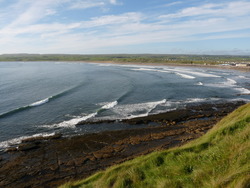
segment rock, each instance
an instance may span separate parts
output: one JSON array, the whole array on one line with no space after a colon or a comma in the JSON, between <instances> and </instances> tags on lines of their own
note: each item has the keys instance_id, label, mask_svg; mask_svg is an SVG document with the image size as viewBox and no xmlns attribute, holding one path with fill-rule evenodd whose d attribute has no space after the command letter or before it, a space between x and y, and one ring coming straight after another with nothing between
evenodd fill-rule
<instances>
[{"instance_id":1,"label":"rock","mask_svg":"<svg viewBox=\"0 0 250 188\"><path fill-rule=\"evenodd\" d=\"M35 143L23 143L19 145L18 148L19 151L26 151L35 149L39 148L39 145Z\"/></svg>"},{"instance_id":2,"label":"rock","mask_svg":"<svg viewBox=\"0 0 250 188\"><path fill-rule=\"evenodd\" d=\"M62 134L61 133L57 133L54 135L47 138L50 139L58 139L62 137Z\"/></svg>"},{"instance_id":3,"label":"rock","mask_svg":"<svg viewBox=\"0 0 250 188\"><path fill-rule=\"evenodd\" d=\"M17 147L10 147L6 149L6 152L12 152L17 151Z\"/></svg>"},{"instance_id":4,"label":"rock","mask_svg":"<svg viewBox=\"0 0 250 188\"><path fill-rule=\"evenodd\" d=\"M96 161L96 158L94 156L90 156L88 159L91 161Z\"/></svg>"},{"instance_id":5,"label":"rock","mask_svg":"<svg viewBox=\"0 0 250 188\"><path fill-rule=\"evenodd\" d=\"M76 124L76 126L86 125L95 124L99 124L108 123L106 124L117 122L117 120L99 120L97 121L82 121Z\"/></svg>"},{"instance_id":6,"label":"rock","mask_svg":"<svg viewBox=\"0 0 250 188\"><path fill-rule=\"evenodd\" d=\"M203 134L217 122L224 115L221 111L227 112L237 107L236 104L227 103L222 105L216 104L201 105L197 107L191 107L186 110L182 110L160 114L153 115L129 121L134 122L150 122L157 122L164 125L169 123L169 126L157 126L139 128L126 130L108 131L65 138L60 133L49 137L40 137L24 140L16 149L13 144L8 152L0 152L0 187L56 187L66 182L79 179L85 178L111 165L118 164L122 162L147 153L161 149L175 147L180 145ZM196 115L208 114L210 110L214 117L212 118L197 118ZM219 111L214 111L211 107L216 107ZM232 109L227 107L232 105ZM119 123L126 123L124 121ZM216 118L218 115L220 118ZM99 122L95 122L97 125Z\"/></svg>"},{"instance_id":7,"label":"rock","mask_svg":"<svg viewBox=\"0 0 250 188\"><path fill-rule=\"evenodd\" d=\"M55 135L45 137L41 136L37 137L33 137L22 140L22 143L34 142L34 143L38 144L42 141L54 139L58 139L62 137L62 134L61 133L58 133L54 134Z\"/></svg>"},{"instance_id":8,"label":"rock","mask_svg":"<svg viewBox=\"0 0 250 188\"><path fill-rule=\"evenodd\" d=\"M38 142L44 139L44 137L40 136L39 137L35 137L27 138L22 140L22 143L34 142Z\"/></svg>"}]
</instances>

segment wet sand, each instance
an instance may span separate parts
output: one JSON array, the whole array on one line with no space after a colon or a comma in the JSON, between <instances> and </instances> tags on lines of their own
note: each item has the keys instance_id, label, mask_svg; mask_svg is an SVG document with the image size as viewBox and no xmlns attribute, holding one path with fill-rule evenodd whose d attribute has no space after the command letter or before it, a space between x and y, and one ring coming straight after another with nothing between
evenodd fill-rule
<instances>
[{"instance_id":1,"label":"wet sand","mask_svg":"<svg viewBox=\"0 0 250 188\"><path fill-rule=\"evenodd\" d=\"M223 117L245 103L243 102L229 102L231 103L202 104L194 106L188 106L184 109L177 110L160 114L139 118L124 120L119 123L125 123L131 126L140 124L145 125L153 125L146 128L128 130L110 131L71 137L66 138L59 134L51 137L26 139L17 147L10 147L4 152L0 153L0 187L10 188L17 187L55 187L71 180L76 180L87 177L98 171L144 154L173 147L179 146L203 135L219 121ZM84 126L84 124L92 124L117 123L113 121L101 121L97 122L82 122L76 126Z\"/></svg>"}]
</instances>

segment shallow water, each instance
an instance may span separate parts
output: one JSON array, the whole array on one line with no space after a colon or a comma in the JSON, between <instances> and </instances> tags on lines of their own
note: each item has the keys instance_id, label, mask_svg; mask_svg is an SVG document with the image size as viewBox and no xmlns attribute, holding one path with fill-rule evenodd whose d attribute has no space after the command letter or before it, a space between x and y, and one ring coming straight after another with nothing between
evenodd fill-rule
<instances>
[{"instance_id":1,"label":"shallow water","mask_svg":"<svg viewBox=\"0 0 250 188\"><path fill-rule=\"evenodd\" d=\"M79 134L97 131L110 130L117 129L107 125L107 127L95 126L92 131L91 126L75 126L78 122L93 119L121 119L137 117L164 112L174 109L182 108L187 104L206 102L219 102L237 100L250 100L249 90L250 74L232 70L226 70L203 68L195 68L191 67L187 68L181 67L121 65L82 63L52 62L0 62L0 148L4 148L9 144L18 142L21 138L40 135L48 135L60 132L66 135ZM128 128L128 127L120 125L118 129Z\"/></svg>"}]
</instances>

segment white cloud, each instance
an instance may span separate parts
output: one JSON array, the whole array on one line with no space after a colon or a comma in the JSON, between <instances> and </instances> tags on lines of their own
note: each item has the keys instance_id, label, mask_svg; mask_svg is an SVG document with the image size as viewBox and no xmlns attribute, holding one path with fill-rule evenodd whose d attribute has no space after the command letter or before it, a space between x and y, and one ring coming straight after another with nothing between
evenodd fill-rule
<instances>
[{"instance_id":1,"label":"white cloud","mask_svg":"<svg viewBox=\"0 0 250 188\"><path fill-rule=\"evenodd\" d=\"M174 2L163 5L164 7L168 7L175 6L176 5L184 3L181 1L177 1L175 2Z\"/></svg>"},{"instance_id":2,"label":"white cloud","mask_svg":"<svg viewBox=\"0 0 250 188\"><path fill-rule=\"evenodd\" d=\"M63 1L55 0L45 0L41 1L19 0L18 2L10 7L6 10L6 14L10 15L9 21L11 19L13 20L9 23L8 27L12 27L20 25L27 25L35 23L45 17L48 16L52 15L56 13L56 10L52 8L55 7L60 3L68 1L66 0L61 0Z\"/></svg>"},{"instance_id":3,"label":"white cloud","mask_svg":"<svg viewBox=\"0 0 250 188\"><path fill-rule=\"evenodd\" d=\"M116 0L110 0L110 3L115 5L118 4Z\"/></svg>"},{"instance_id":4,"label":"white cloud","mask_svg":"<svg viewBox=\"0 0 250 188\"><path fill-rule=\"evenodd\" d=\"M104 9L105 6L109 4L115 5L119 5L121 4L116 1L118 0L81 0L73 1L71 0L70 10L71 9L85 9L97 7L100 7Z\"/></svg>"},{"instance_id":5,"label":"white cloud","mask_svg":"<svg viewBox=\"0 0 250 188\"><path fill-rule=\"evenodd\" d=\"M242 1L238 1L240 2L234 2L214 4L207 4L197 7L192 7L186 8L178 12L173 14L161 15L160 18L167 19L179 18L188 17L200 16L215 17L221 16L222 17L231 17L248 15L250 12L250 2Z\"/></svg>"},{"instance_id":6,"label":"white cloud","mask_svg":"<svg viewBox=\"0 0 250 188\"><path fill-rule=\"evenodd\" d=\"M73 3L70 7L70 9L86 9L96 7L103 7L105 4L105 2L101 1L95 1L87 0L87 1L85 0L83 1L78 1Z\"/></svg>"},{"instance_id":7,"label":"white cloud","mask_svg":"<svg viewBox=\"0 0 250 188\"><path fill-rule=\"evenodd\" d=\"M131 12L127 13L126 13L118 15L109 15L105 16L97 17L92 18L90 21L87 21L83 22L83 26L86 27L93 27L102 26L115 25L119 25L119 28L122 24L129 23L140 22L143 18L141 17L143 17L141 13Z\"/></svg>"},{"instance_id":8,"label":"white cloud","mask_svg":"<svg viewBox=\"0 0 250 188\"><path fill-rule=\"evenodd\" d=\"M80 1L66 0L62 1L58 0L47 0L39 1L23 0L12 6L13 14L12 21L7 25L0 27L0 53L26 52L35 53L90 53L103 48L114 48L121 46L162 42L193 41L213 39L232 38L249 37L248 32L236 32L245 29L250 29L249 21L250 19L250 2L242 1L236 1L225 4L221 3L215 4L205 4L201 6L190 7L180 10L173 14L167 14L157 17L139 12L128 12L121 14L109 14L102 16L89 18L88 20L74 21L66 23L62 21L41 23L39 21L44 18L58 13L60 5L71 5L65 8L77 8L84 9L94 7L100 7L108 4L117 4L117 1L103 0L92 0L94 1L84 0ZM6 11L1 13L0 20L2 15L8 15Z\"/></svg>"},{"instance_id":9,"label":"white cloud","mask_svg":"<svg viewBox=\"0 0 250 188\"><path fill-rule=\"evenodd\" d=\"M46 17L47 16L56 14L58 12L56 10L50 9L46 9L45 12Z\"/></svg>"}]
</instances>

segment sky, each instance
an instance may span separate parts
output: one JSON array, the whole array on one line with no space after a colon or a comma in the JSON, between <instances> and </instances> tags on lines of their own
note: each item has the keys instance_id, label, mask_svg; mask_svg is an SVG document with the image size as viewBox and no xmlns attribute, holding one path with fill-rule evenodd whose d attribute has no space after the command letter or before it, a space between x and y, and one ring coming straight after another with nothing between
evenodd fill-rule
<instances>
[{"instance_id":1,"label":"sky","mask_svg":"<svg viewBox=\"0 0 250 188\"><path fill-rule=\"evenodd\" d=\"M159 54L199 54L222 55L250 55L250 0L157 0L0 0L0 54L21 53L60 54L140 54L146 53Z\"/></svg>"}]
</instances>

